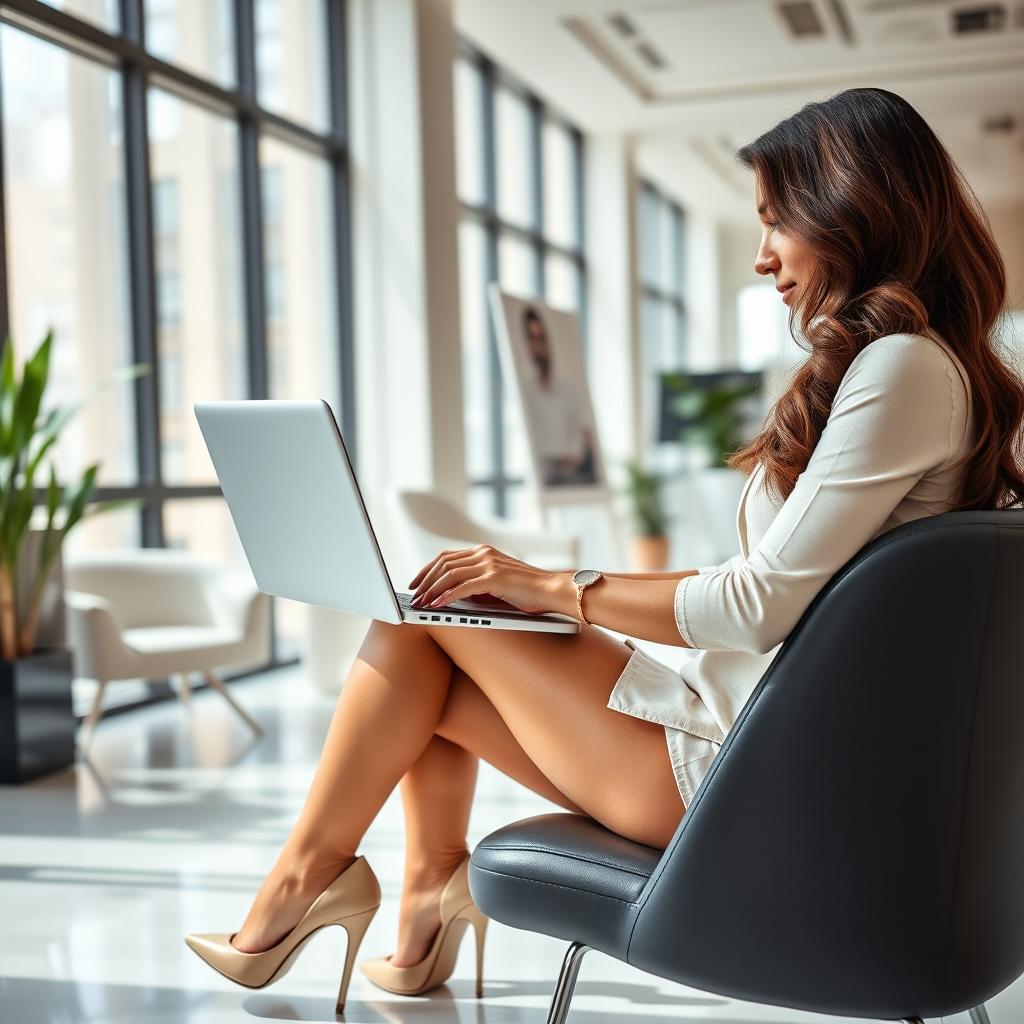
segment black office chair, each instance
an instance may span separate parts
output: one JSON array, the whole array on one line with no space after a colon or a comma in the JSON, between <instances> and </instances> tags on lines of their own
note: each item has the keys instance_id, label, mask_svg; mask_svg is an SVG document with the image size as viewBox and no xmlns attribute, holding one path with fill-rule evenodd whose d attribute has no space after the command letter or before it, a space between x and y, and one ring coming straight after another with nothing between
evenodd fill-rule
<instances>
[{"instance_id":1,"label":"black office chair","mask_svg":"<svg viewBox=\"0 0 1024 1024\"><path fill-rule=\"evenodd\" d=\"M912 1021L969 1010L976 1024L988 1024L984 1003L1024 972L1024 511L945 513L898 527L871 542L830 580L794 629L740 714L665 851L633 843L579 814L546 814L510 825L484 838L473 851L469 877L473 897L487 915L506 924L570 940L547 1021L564 1022L582 957L592 947L658 976L735 998L831 1014Z\"/></svg>"}]
</instances>

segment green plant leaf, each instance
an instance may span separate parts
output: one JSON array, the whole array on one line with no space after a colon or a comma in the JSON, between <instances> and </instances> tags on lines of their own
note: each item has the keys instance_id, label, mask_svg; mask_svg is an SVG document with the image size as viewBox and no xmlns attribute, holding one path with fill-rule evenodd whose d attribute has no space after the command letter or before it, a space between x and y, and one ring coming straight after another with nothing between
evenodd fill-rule
<instances>
[{"instance_id":1,"label":"green plant leaf","mask_svg":"<svg viewBox=\"0 0 1024 1024\"><path fill-rule=\"evenodd\" d=\"M4 343L2 359L0 359L0 454L7 455L12 451L12 430L13 408L16 388L14 372L14 349L13 342L9 335Z\"/></svg>"},{"instance_id":2,"label":"green plant leaf","mask_svg":"<svg viewBox=\"0 0 1024 1024\"><path fill-rule=\"evenodd\" d=\"M24 365L21 384L18 389L14 404L14 420L13 445L15 452L25 450L34 432L41 402L48 381L50 354L53 338L52 328L47 333L36 352Z\"/></svg>"},{"instance_id":3,"label":"green plant leaf","mask_svg":"<svg viewBox=\"0 0 1024 1024\"><path fill-rule=\"evenodd\" d=\"M115 385L127 382L151 372L153 364L140 363L115 369L83 398L61 409L54 409L39 432L40 450L32 457L36 465L43 455L58 439L64 428L85 406L106 389Z\"/></svg>"},{"instance_id":4,"label":"green plant leaf","mask_svg":"<svg viewBox=\"0 0 1024 1024\"><path fill-rule=\"evenodd\" d=\"M94 488L95 478L100 467L100 463L94 463L86 469L77 490L73 492L71 499L67 507L67 515L61 531L62 540L81 517L85 507Z\"/></svg>"}]
</instances>

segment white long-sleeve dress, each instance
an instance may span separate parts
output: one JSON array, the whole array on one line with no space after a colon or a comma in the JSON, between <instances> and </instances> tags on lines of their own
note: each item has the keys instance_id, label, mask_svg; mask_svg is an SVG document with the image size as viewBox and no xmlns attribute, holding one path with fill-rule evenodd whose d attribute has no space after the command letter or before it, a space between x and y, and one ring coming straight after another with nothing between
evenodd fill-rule
<instances>
[{"instance_id":1,"label":"white long-sleeve dress","mask_svg":"<svg viewBox=\"0 0 1024 1024\"><path fill-rule=\"evenodd\" d=\"M725 562L681 579L675 592L675 618L681 637L692 648L678 671L636 647L611 692L608 708L663 725L673 770L683 802L687 805L742 707L804 611L833 574L871 539L902 523L948 510L953 504L975 433L968 376L961 362L937 336L900 334L878 338L856 355L839 385L828 420L808 464L781 506L766 493L760 463L748 477L738 505L736 521L740 552Z\"/></svg>"}]
</instances>

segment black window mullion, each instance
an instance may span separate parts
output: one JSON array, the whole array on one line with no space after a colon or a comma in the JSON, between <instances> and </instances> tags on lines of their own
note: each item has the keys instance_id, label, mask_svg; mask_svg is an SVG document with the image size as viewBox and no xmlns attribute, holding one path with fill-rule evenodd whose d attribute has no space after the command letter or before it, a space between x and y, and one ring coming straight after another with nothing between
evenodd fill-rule
<instances>
[{"instance_id":1,"label":"black window mullion","mask_svg":"<svg viewBox=\"0 0 1024 1024\"><path fill-rule=\"evenodd\" d=\"M239 158L245 329L247 340L248 398L265 399L269 394L264 257L262 225L262 194L259 159L259 128L255 118L240 110L238 120ZM252 0L235 0L236 34L236 64L240 91L255 98L256 85L254 12Z\"/></svg>"},{"instance_id":2,"label":"black window mullion","mask_svg":"<svg viewBox=\"0 0 1024 1024\"><path fill-rule=\"evenodd\" d=\"M577 265L577 291L578 313L581 339L585 362L589 351L588 342L588 299L585 256L585 245L584 142L582 133L574 127L571 131L574 201L574 233L579 255Z\"/></svg>"},{"instance_id":3,"label":"black window mullion","mask_svg":"<svg viewBox=\"0 0 1024 1024\"><path fill-rule=\"evenodd\" d=\"M351 261L351 217L348 163L346 158L336 156L331 162L332 213L334 220L334 239L336 311L339 350L340 398L340 426L354 464L358 469L355 405L355 357L353 296ZM328 51L330 115L333 131L348 144L348 113L346 101L347 63L347 36L346 5L344 0L330 0L328 7L327 39Z\"/></svg>"},{"instance_id":4,"label":"black window mullion","mask_svg":"<svg viewBox=\"0 0 1024 1024\"><path fill-rule=\"evenodd\" d=\"M128 258L132 353L134 362L148 364L151 372L135 379L135 413L138 481L141 486L162 488L162 453L160 412L160 367L157 332L155 266L148 122L148 84L146 70L127 59L122 66L122 93L125 178L127 202ZM141 513L141 539L144 547L162 547L165 543L162 515L162 500L146 500ZM141 44L145 35L141 0L122 0L121 11L123 33Z\"/></svg>"},{"instance_id":5,"label":"black window mullion","mask_svg":"<svg viewBox=\"0 0 1024 1024\"><path fill-rule=\"evenodd\" d=\"M530 160L532 203L532 226L535 236L533 245L534 265L534 281L536 293L542 299L546 293L545 256L545 220L544 197L543 144L543 111L541 102L536 96L530 95L528 102L530 129Z\"/></svg>"},{"instance_id":6,"label":"black window mullion","mask_svg":"<svg viewBox=\"0 0 1024 1024\"><path fill-rule=\"evenodd\" d=\"M492 318L485 301L484 313L487 342L492 474L497 481L494 491L494 510L497 515L503 515L506 508L506 495L503 480L505 473L505 438L503 410L503 387L499 348ZM481 76L481 119L483 154L484 207L496 217L497 205L497 182L495 116L495 73L494 64L482 57L479 64ZM498 229L491 223L486 230L485 253L485 278L487 282L498 281L500 277Z\"/></svg>"}]
</instances>

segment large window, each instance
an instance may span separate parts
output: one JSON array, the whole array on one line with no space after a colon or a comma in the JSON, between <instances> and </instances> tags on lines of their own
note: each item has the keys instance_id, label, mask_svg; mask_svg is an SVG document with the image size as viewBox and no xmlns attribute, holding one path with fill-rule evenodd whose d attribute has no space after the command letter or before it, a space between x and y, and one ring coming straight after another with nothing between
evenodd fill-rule
<instances>
[{"instance_id":1,"label":"large window","mask_svg":"<svg viewBox=\"0 0 1024 1024\"><path fill-rule=\"evenodd\" d=\"M581 313L581 331L585 339L585 266L583 254L582 175L582 134L485 57L463 45L455 69L458 188L462 211L460 250L465 415L471 511L514 516L520 511L526 467L526 446L517 410L502 382L498 351L487 307L486 291L489 281L499 281L503 289Z\"/></svg>"},{"instance_id":2,"label":"large window","mask_svg":"<svg viewBox=\"0 0 1024 1024\"><path fill-rule=\"evenodd\" d=\"M229 398L324 397L332 402L351 446L354 428L345 126L344 0L0 0L0 95L2 102L0 337L11 335L21 360L52 325L55 339L49 398L62 404L85 396L116 368L135 362L151 363L153 372L90 403L63 439L55 460L64 478L75 476L91 461L102 460L97 499L140 498L141 510L91 518L70 536L71 549L139 545L184 547L225 563L245 563L192 410L194 401ZM288 602L275 602L275 661L292 657L300 624Z\"/></svg>"},{"instance_id":3,"label":"large window","mask_svg":"<svg viewBox=\"0 0 1024 1024\"><path fill-rule=\"evenodd\" d=\"M638 227L639 275L641 310L641 334L646 378L650 379L661 370L677 370L686 364L686 313L684 299L684 215L679 205L669 200L650 183L641 181L638 196Z\"/></svg>"}]
</instances>

